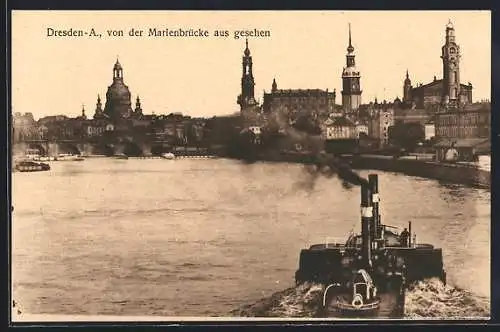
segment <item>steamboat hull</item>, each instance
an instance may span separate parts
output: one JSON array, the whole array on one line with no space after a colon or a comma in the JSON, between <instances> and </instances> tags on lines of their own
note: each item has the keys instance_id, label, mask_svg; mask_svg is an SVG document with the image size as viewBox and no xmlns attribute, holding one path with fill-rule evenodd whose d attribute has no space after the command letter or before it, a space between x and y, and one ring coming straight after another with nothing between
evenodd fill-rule
<instances>
[{"instance_id":1,"label":"steamboat hull","mask_svg":"<svg viewBox=\"0 0 500 332\"><path fill-rule=\"evenodd\" d=\"M396 292L387 292L379 295L379 300L375 303L364 305L360 307L356 307L349 303L346 299L347 294L340 294L333 296L327 304L322 309L319 317L328 318L358 318L393 319L402 317L404 312L404 295Z\"/></svg>"},{"instance_id":2,"label":"steamboat hull","mask_svg":"<svg viewBox=\"0 0 500 332\"><path fill-rule=\"evenodd\" d=\"M399 273L404 273L406 285L422 280L433 278L437 278L446 283L446 277L443 266L442 251L440 248L434 248L429 245L421 245L421 248L385 248L375 252L373 256L374 270L378 272L382 275L395 275ZM299 264L299 268L296 272L295 279L298 284L305 282L312 282L325 284L336 283L341 283L345 281L345 267L343 263L347 258L355 267L361 251L357 250L338 248L328 248L318 249L313 247L309 249L303 249L300 254Z\"/></svg>"}]
</instances>

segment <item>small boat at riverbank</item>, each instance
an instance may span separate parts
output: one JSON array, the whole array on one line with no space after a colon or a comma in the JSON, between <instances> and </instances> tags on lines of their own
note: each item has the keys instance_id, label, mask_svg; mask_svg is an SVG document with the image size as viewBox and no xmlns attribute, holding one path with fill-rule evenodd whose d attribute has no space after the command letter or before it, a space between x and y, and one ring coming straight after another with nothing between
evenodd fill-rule
<instances>
[{"instance_id":1,"label":"small boat at riverbank","mask_svg":"<svg viewBox=\"0 0 500 332\"><path fill-rule=\"evenodd\" d=\"M45 163L38 162L27 160L23 161L16 162L16 163L14 167L14 171L25 172L50 171L50 165Z\"/></svg>"},{"instance_id":2,"label":"small boat at riverbank","mask_svg":"<svg viewBox=\"0 0 500 332\"><path fill-rule=\"evenodd\" d=\"M127 160L130 158L127 155L123 154L116 154L113 157L116 159L120 159Z\"/></svg>"},{"instance_id":3,"label":"small boat at riverbank","mask_svg":"<svg viewBox=\"0 0 500 332\"><path fill-rule=\"evenodd\" d=\"M33 159L35 161L44 162L51 161L55 161L56 159L56 157L50 156L39 156Z\"/></svg>"},{"instance_id":4,"label":"small boat at riverbank","mask_svg":"<svg viewBox=\"0 0 500 332\"><path fill-rule=\"evenodd\" d=\"M69 154L59 154L55 159L55 161L84 161L85 159L79 155Z\"/></svg>"},{"instance_id":5,"label":"small boat at riverbank","mask_svg":"<svg viewBox=\"0 0 500 332\"><path fill-rule=\"evenodd\" d=\"M163 153L162 155L161 153L161 158L169 160L171 160L175 159L176 156L172 153Z\"/></svg>"}]
</instances>

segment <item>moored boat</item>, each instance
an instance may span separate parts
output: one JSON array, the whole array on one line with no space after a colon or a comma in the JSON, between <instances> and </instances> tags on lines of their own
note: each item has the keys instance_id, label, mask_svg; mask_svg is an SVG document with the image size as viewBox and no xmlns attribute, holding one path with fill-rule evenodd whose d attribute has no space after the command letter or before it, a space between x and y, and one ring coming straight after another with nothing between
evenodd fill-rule
<instances>
[{"instance_id":1,"label":"moored boat","mask_svg":"<svg viewBox=\"0 0 500 332\"><path fill-rule=\"evenodd\" d=\"M46 171L50 170L50 165L45 163L38 162L27 160L23 161L20 161L15 164L14 169L15 171L24 172Z\"/></svg>"},{"instance_id":2,"label":"moored boat","mask_svg":"<svg viewBox=\"0 0 500 332\"><path fill-rule=\"evenodd\" d=\"M123 154L115 154L114 157L116 159L129 159L127 155Z\"/></svg>"},{"instance_id":3,"label":"moored boat","mask_svg":"<svg viewBox=\"0 0 500 332\"><path fill-rule=\"evenodd\" d=\"M172 153L163 153L162 155L161 153L161 157L164 159L166 159L170 160L175 159L175 155Z\"/></svg>"},{"instance_id":4,"label":"moored boat","mask_svg":"<svg viewBox=\"0 0 500 332\"><path fill-rule=\"evenodd\" d=\"M60 154L54 159L57 161L81 161L85 160L84 158L79 155L69 154Z\"/></svg>"}]
</instances>

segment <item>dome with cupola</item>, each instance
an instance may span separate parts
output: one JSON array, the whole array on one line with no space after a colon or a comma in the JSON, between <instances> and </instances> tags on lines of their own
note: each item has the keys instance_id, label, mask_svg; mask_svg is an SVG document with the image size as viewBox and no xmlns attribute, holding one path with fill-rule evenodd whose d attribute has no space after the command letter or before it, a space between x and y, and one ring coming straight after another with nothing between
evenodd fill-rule
<instances>
[{"instance_id":1,"label":"dome with cupola","mask_svg":"<svg viewBox=\"0 0 500 332\"><path fill-rule=\"evenodd\" d=\"M123 68L118 59L114 65L113 70L113 82L108 88L106 95L106 102L104 112L109 118L117 120L130 117L132 113L131 100L131 94L128 87L124 82L123 77Z\"/></svg>"}]
</instances>

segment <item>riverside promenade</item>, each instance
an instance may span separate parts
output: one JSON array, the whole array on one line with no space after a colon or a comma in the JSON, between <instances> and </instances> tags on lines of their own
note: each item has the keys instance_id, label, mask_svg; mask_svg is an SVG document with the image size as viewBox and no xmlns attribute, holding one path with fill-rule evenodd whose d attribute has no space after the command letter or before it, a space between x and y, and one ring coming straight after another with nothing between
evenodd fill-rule
<instances>
[{"instance_id":1,"label":"riverside promenade","mask_svg":"<svg viewBox=\"0 0 500 332\"><path fill-rule=\"evenodd\" d=\"M377 170L389 172L401 173L406 175L432 179L447 183L461 184L473 187L484 188L491 188L491 173L489 169L475 165L459 163L449 163L407 158L395 158L391 156L379 155L343 155L341 158L348 162L353 169L364 170ZM253 161L283 162L311 164L315 164L315 156L305 153L271 153L260 155L252 160Z\"/></svg>"},{"instance_id":2,"label":"riverside promenade","mask_svg":"<svg viewBox=\"0 0 500 332\"><path fill-rule=\"evenodd\" d=\"M474 187L487 188L491 188L491 173L488 169L481 168L475 165L456 163L449 163L401 158L396 159L388 156L362 155L350 156L346 158L354 169L369 169L401 173L411 176L415 176L432 179L445 182L468 185Z\"/></svg>"}]
</instances>

